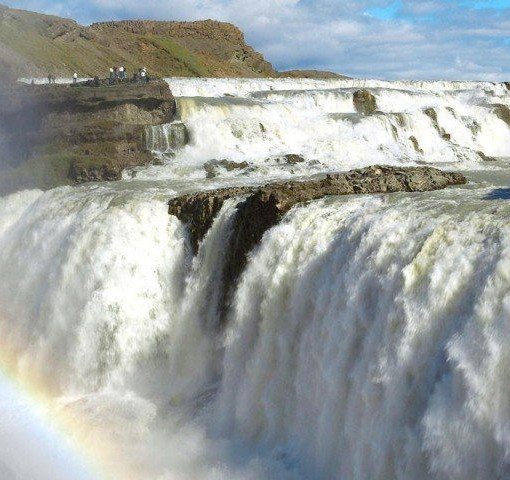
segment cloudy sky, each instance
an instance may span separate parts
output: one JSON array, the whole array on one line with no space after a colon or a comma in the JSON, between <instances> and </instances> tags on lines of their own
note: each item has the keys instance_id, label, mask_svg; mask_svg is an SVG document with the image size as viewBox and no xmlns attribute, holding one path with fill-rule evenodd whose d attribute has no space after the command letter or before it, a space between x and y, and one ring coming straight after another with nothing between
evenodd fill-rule
<instances>
[{"instance_id":1,"label":"cloudy sky","mask_svg":"<svg viewBox=\"0 0 510 480\"><path fill-rule=\"evenodd\" d=\"M210 18L232 22L244 30L248 42L263 53L278 69L297 68L313 68L331 70L358 77L397 79L451 79L510 80L510 0L0 0L10 6L74 18L84 25L100 20L138 18L169 20L182 20Z\"/></svg>"}]
</instances>

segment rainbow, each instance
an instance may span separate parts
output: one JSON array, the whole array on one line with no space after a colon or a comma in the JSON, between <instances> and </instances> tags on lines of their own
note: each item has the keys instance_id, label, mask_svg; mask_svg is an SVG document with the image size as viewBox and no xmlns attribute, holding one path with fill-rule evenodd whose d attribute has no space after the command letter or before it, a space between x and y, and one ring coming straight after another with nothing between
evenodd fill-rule
<instances>
[{"instance_id":1,"label":"rainbow","mask_svg":"<svg viewBox=\"0 0 510 480\"><path fill-rule=\"evenodd\" d=\"M3 354L0 363L0 477L4 480L31 480L35 478L43 480L135 480L141 477L132 472L129 463L116 449L111 437L96 426L92 427L87 421L77 416L75 411L67 407L71 401L67 399L57 401L48 394L46 388L41 383L25 377L21 378L13 367L16 363L13 358L6 358Z\"/></svg>"}]
</instances>

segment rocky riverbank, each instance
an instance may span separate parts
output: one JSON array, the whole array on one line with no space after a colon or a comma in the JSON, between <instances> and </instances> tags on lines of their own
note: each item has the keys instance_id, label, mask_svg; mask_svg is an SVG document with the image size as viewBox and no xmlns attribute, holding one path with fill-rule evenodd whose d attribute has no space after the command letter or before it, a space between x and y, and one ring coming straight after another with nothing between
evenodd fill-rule
<instances>
[{"instance_id":1,"label":"rocky riverbank","mask_svg":"<svg viewBox=\"0 0 510 480\"><path fill-rule=\"evenodd\" d=\"M122 170L129 167L150 164L153 160L145 145L145 130L147 126L163 124L172 121L176 113L175 101L166 82L156 81L148 84L123 84L110 86L102 84L98 87L83 85L17 85L0 90L0 166L2 173L0 180L2 191L28 187L49 188L59 185L95 181L120 179Z\"/></svg>"},{"instance_id":2,"label":"rocky riverbank","mask_svg":"<svg viewBox=\"0 0 510 480\"><path fill-rule=\"evenodd\" d=\"M399 192L421 192L442 189L452 185L466 184L466 179L462 174L454 172L446 172L430 167L406 167L372 166L366 168L353 170L345 173L330 174L324 178L301 181L278 182L258 187L233 187L185 195L169 201L169 213L175 216L187 225L193 250L196 254L200 243L227 199L239 197L236 214L232 224L232 233L229 245L225 245L226 259L223 275L223 291L220 308L223 312L228 299L230 288L244 269L249 252L258 244L267 230L278 223L287 212L295 205L333 195L364 194Z\"/></svg>"}]
</instances>

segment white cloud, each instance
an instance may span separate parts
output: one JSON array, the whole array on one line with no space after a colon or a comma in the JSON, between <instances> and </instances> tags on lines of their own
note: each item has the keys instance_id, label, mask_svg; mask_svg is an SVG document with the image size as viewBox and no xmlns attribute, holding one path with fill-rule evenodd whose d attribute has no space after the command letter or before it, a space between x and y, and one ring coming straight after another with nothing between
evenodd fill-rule
<instances>
[{"instance_id":1,"label":"white cloud","mask_svg":"<svg viewBox=\"0 0 510 480\"><path fill-rule=\"evenodd\" d=\"M248 2L244 0L106 0L70 0L61 3L50 0L3 0L12 5L72 17L84 22L109 19L136 18L175 20L212 18L234 23L245 31L247 40L266 55L278 68L327 68L351 75L384 78L440 78L504 80L510 78L510 45L504 44L510 29L510 10L471 10L454 0L401 0L399 4L392 0L261 0ZM366 15L367 9L393 6L401 6L392 20Z\"/></svg>"}]
</instances>

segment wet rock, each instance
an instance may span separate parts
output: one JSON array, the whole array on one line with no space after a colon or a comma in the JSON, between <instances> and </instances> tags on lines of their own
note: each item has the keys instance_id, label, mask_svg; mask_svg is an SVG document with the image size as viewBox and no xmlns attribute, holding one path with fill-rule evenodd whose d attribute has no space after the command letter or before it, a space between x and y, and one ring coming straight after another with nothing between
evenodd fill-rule
<instances>
[{"instance_id":1,"label":"wet rock","mask_svg":"<svg viewBox=\"0 0 510 480\"><path fill-rule=\"evenodd\" d=\"M204 164L203 168L206 172L206 178L214 178L219 175L219 170L222 169L226 170L228 172L239 169L240 170L247 168L249 165L247 161L239 162L235 162L224 159L222 160L212 160Z\"/></svg>"},{"instance_id":2,"label":"wet rock","mask_svg":"<svg viewBox=\"0 0 510 480\"><path fill-rule=\"evenodd\" d=\"M331 174L323 178L304 181L277 182L259 187L241 187L227 188L191 194L173 199L169 202L169 214L174 215L188 226L192 250L197 253L201 241L211 226L216 216L227 199L239 197L239 201L233 221L231 238L228 245L225 245L226 253L222 284L223 292L220 310L225 311L230 289L245 267L248 253L260 242L265 232L278 223L289 210L295 205L333 195L403 192L420 192L445 188L451 185L459 185L467 182L461 173L445 172L429 167L403 167L373 166L344 173Z\"/></svg>"},{"instance_id":3,"label":"wet rock","mask_svg":"<svg viewBox=\"0 0 510 480\"><path fill-rule=\"evenodd\" d=\"M503 121L509 126L510 126L510 108L505 105L499 104L494 106L494 108L493 112L497 117Z\"/></svg>"},{"instance_id":4,"label":"wet rock","mask_svg":"<svg viewBox=\"0 0 510 480\"><path fill-rule=\"evenodd\" d=\"M415 151L418 153L423 154L423 149L420 148L419 143L416 137L414 136L410 136L409 139L411 142Z\"/></svg>"},{"instance_id":5,"label":"wet rock","mask_svg":"<svg viewBox=\"0 0 510 480\"><path fill-rule=\"evenodd\" d=\"M186 146L190 141L190 136L189 131L184 123L180 122L175 122L171 124L168 133L168 139L169 147L173 150L178 150Z\"/></svg>"},{"instance_id":6,"label":"wet rock","mask_svg":"<svg viewBox=\"0 0 510 480\"><path fill-rule=\"evenodd\" d=\"M480 158L484 161L488 162L491 161L496 161L496 158L487 156L484 152L480 151L477 152L477 153Z\"/></svg>"},{"instance_id":7,"label":"wet rock","mask_svg":"<svg viewBox=\"0 0 510 480\"><path fill-rule=\"evenodd\" d=\"M283 157L285 161L288 165L296 165L296 164L305 162L305 160L301 155L295 154L288 154Z\"/></svg>"},{"instance_id":8,"label":"wet rock","mask_svg":"<svg viewBox=\"0 0 510 480\"><path fill-rule=\"evenodd\" d=\"M424 110L425 115L427 115L432 121L432 123L434 127L437 131L443 140L450 141L451 139L451 134L447 133L443 128L439 126L437 113L435 109L433 108L428 108Z\"/></svg>"},{"instance_id":9,"label":"wet rock","mask_svg":"<svg viewBox=\"0 0 510 480\"><path fill-rule=\"evenodd\" d=\"M359 90L353 93L353 100L354 106L357 112L365 115L375 113L377 110L377 104L375 96L371 92L367 90Z\"/></svg>"},{"instance_id":10,"label":"wet rock","mask_svg":"<svg viewBox=\"0 0 510 480\"><path fill-rule=\"evenodd\" d=\"M437 113L434 108L428 108L424 110L424 114L428 116L432 121L436 127L437 129L438 121Z\"/></svg>"}]
</instances>

